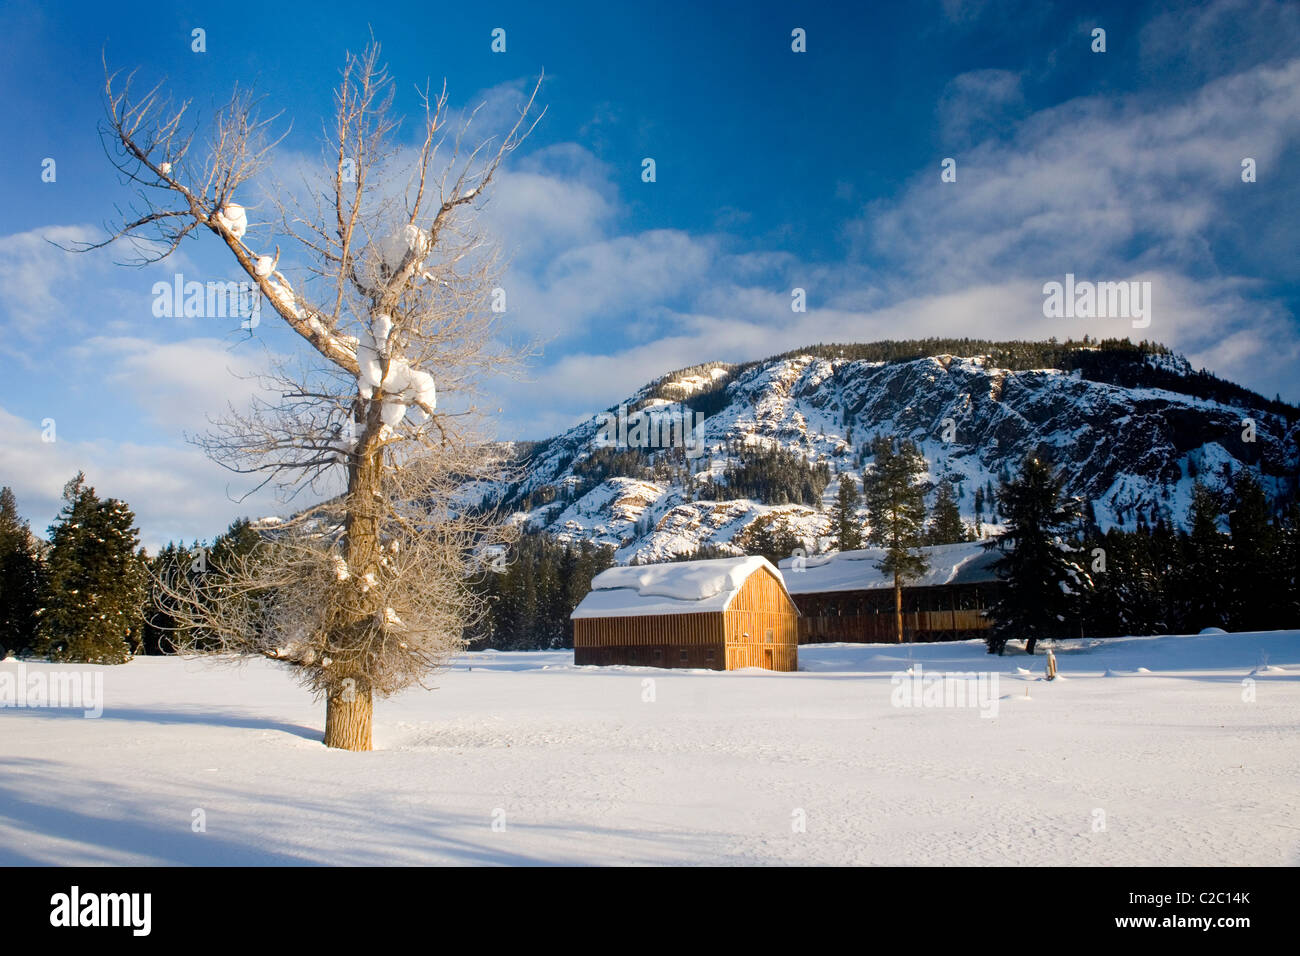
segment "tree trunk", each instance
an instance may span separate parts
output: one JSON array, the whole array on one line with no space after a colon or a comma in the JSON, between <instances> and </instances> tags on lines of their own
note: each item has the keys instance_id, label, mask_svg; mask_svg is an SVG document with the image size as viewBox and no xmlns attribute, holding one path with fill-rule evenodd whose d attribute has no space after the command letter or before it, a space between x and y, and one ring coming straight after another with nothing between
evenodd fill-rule
<instances>
[{"instance_id":1,"label":"tree trunk","mask_svg":"<svg viewBox=\"0 0 1300 956\"><path fill-rule=\"evenodd\" d=\"M1035 649L1037 638L1032 636L1027 639L1026 646L1026 650L1029 655L1033 655Z\"/></svg>"},{"instance_id":2,"label":"tree trunk","mask_svg":"<svg viewBox=\"0 0 1300 956\"><path fill-rule=\"evenodd\" d=\"M331 692L327 699L327 709L324 742L327 747L356 751L370 751L372 747L372 696L368 684L361 686L359 682L349 683L345 681L344 686Z\"/></svg>"},{"instance_id":3,"label":"tree trunk","mask_svg":"<svg viewBox=\"0 0 1300 956\"><path fill-rule=\"evenodd\" d=\"M378 446L379 402L372 402L359 452L350 465L345 535L348 567L354 576L360 578L379 569L379 509L375 502L382 492L382 450ZM357 751L370 751L372 747L373 696L369 675L364 671L365 661L358 661L362 670L342 679L328 693L324 743L328 747ZM363 609L355 624L364 627L367 609ZM340 626L346 631L348 623L343 621Z\"/></svg>"},{"instance_id":4,"label":"tree trunk","mask_svg":"<svg viewBox=\"0 0 1300 956\"><path fill-rule=\"evenodd\" d=\"M383 492L383 453L378 439L380 402L371 402L368 421L358 446L359 452L349 467L349 481L345 527L347 561L353 574L360 575L377 570L379 556L379 519L383 509L376 503Z\"/></svg>"},{"instance_id":5,"label":"tree trunk","mask_svg":"<svg viewBox=\"0 0 1300 956\"><path fill-rule=\"evenodd\" d=\"M903 627L903 619L901 605L901 583L897 574L894 578L895 604L896 634L896 642L901 644L904 640Z\"/></svg>"}]
</instances>

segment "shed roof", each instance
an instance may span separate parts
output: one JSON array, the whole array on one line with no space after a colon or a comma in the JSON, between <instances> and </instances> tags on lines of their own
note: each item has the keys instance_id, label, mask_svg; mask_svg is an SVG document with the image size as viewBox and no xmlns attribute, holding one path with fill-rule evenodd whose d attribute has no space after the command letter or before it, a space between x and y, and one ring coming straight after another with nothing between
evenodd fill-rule
<instances>
[{"instance_id":1,"label":"shed roof","mask_svg":"<svg viewBox=\"0 0 1300 956\"><path fill-rule=\"evenodd\" d=\"M591 591L571 614L571 618L623 617L724 611L749 577L761 568L769 569L785 591L785 583L780 571L762 556L739 557L608 568L593 579Z\"/></svg>"},{"instance_id":2,"label":"shed roof","mask_svg":"<svg viewBox=\"0 0 1300 956\"><path fill-rule=\"evenodd\" d=\"M795 558L783 559L780 563L789 593L801 594L893 588L893 579L879 570L876 564L886 555L883 549L872 548L839 552L805 558L803 571L794 568ZM1000 556L996 549L986 549L982 541L924 547L920 549L929 561L929 570L919 578L905 581L905 587L924 587L995 582L998 578L993 566Z\"/></svg>"}]
</instances>

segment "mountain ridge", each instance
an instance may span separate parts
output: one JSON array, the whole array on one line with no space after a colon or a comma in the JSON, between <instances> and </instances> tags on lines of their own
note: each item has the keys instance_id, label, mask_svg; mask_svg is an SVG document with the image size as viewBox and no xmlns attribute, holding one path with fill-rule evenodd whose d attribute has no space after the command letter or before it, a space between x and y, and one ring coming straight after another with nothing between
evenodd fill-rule
<instances>
[{"instance_id":1,"label":"mountain ridge","mask_svg":"<svg viewBox=\"0 0 1300 956\"><path fill-rule=\"evenodd\" d=\"M620 562L670 559L698 552L729 554L744 550L746 529L782 524L815 552L827 547L829 502L843 474L859 480L870 465L872 439L897 436L915 441L928 462L929 502L942 481L952 482L964 520L986 532L997 531L996 484L1014 472L1025 453L1036 452L1067 471L1066 491L1087 501L1099 527L1134 527L1139 520L1183 525L1192 482L1199 477L1213 488L1228 488L1244 470L1253 473L1276 502L1296 496L1300 409L1191 367L1185 358L1158 344L1125 340L1020 342L928 339L813 346L741 364L703 363L663 375L608 410L659 422L672 416L698 423L704 450L693 460L680 445L639 447L609 442L598 413L548 440L516 445L522 480L490 489L486 496L521 526L566 541L586 540L615 546ZM739 484L758 493L728 495Z\"/></svg>"}]
</instances>

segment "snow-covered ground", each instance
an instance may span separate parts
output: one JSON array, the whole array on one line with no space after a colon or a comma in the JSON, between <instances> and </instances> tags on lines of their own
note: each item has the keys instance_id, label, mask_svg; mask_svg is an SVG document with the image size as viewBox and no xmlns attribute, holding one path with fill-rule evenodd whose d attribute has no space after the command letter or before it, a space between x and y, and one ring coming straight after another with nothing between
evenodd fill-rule
<instances>
[{"instance_id":1,"label":"snow-covered ground","mask_svg":"<svg viewBox=\"0 0 1300 956\"><path fill-rule=\"evenodd\" d=\"M979 643L935 645L830 645L800 648L801 673L664 671L647 668L574 668L570 652L469 654L434 684L376 704L376 753L327 751L319 742L324 710L269 661L232 669L194 660L142 659L103 672L104 716L86 720L78 710L0 709L0 863L338 864L679 863L1274 865L1300 863L1300 632L1061 642L1056 650L1062 680L1042 681L1043 655L989 657ZM895 707L904 684L890 679L910 665L918 675L949 671L998 673L997 717L982 717L980 707ZM206 831L194 832L195 810L202 810ZM28 663L26 674L54 668Z\"/></svg>"}]
</instances>

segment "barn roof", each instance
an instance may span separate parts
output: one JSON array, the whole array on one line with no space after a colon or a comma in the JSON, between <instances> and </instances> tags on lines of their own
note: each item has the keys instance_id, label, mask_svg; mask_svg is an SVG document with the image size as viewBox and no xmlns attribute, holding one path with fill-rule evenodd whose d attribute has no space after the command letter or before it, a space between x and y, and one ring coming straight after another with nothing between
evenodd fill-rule
<instances>
[{"instance_id":1,"label":"barn roof","mask_svg":"<svg viewBox=\"0 0 1300 956\"><path fill-rule=\"evenodd\" d=\"M726 609L749 577L760 568L767 568L784 588L785 584L780 571L761 556L740 557L608 568L593 579L590 592L572 613L571 618L623 617L685 613L721 612Z\"/></svg>"},{"instance_id":2,"label":"barn roof","mask_svg":"<svg viewBox=\"0 0 1300 956\"><path fill-rule=\"evenodd\" d=\"M795 558L783 559L780 563L788 590L791 594L800 594L893 588L892 576L882 573L876 565L884 556L884 550L874 548L839 552L804 558L804 570L800 571L794 568ZM948 585L986 583L999 580L993 566L999 556L997 549L986 549L981 541L924 547L919 550L929 559L929 570L919 578L905 581L905 587L926 587Z\"/></svg>"}]
</instances>

